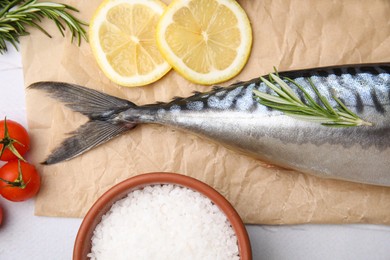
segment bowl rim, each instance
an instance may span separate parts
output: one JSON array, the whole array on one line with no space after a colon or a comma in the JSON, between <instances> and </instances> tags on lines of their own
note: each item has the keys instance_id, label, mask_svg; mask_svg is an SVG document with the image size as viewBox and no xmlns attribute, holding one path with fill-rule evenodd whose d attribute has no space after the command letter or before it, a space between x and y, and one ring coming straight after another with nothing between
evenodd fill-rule
<instances>
[{"instance_id":1,"label":"bowl rim","mask_svg":"<svg viewBox=\"0 0 390 260\"><path fill-rule=\"evenodd\" d=\"M80 226L74 243L73 260L82 260L85 253L85 241L100 221L96 221L96 217L101 218L103 208L105 208L106 204L120 199L118 195L123 194L124 196L132 191L142 187L158 184L175 184L184 187L186 187L199 192L211 200L227 217L237 237L238 244L241 260L252 260L252 254L250 240L245 226L241 218L235 209L226 198L212 187L205 183L199 180L189 176L181 174L168 172L151 172L137 175L124 180L116 184L110 188L99 197L87 212ZM94 224L94 219L96 223Z\"/></svg>"}]
</instances>

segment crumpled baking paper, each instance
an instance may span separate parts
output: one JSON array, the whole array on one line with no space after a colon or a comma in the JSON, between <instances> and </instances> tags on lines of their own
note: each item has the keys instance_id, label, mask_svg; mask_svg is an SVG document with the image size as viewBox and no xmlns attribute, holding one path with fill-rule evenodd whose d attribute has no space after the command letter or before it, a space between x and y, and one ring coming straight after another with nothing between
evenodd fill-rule
<instances>
[{"instance_id":1,"label":"crumpled baking paper","mask_svg":"<svg viewBox=\"0 0 390 260\"><path fill-rule=\"evenodd\" d=\"M84 116L71 111L58 102L37 91L26 89L26 97L29 129L32 139L30 160L36 164L42 176L42 188L36 200L35 215L51 216L82 217L98 197L115 184L137 174L152 172L175 172L194 177L212 186L229 200L246 223L261 224L336 223L390 223L390 188L323 179L269 165L232 151L222 146L181 131L159 125L143 125L73 160L50 166L38 165L69 133L88 120ZM238 81L248 80L273 71L274 65L279 71L333 65L390 61L390 25L389 21L390 3L386 0L361 1L355 0L333 1L270 0L258 1L238 1L246 11L253 26L253 49L249 60L243 71L233 79L220 85L225 86ZM32 34L22 38L21 47L26 87L33 82L50 80L74 83L99 90L141 104L168 101L174 96L189 96L193 90L206 91L211 87L196 85L187 81L174 71L169 72L164 78L148 86L137 88L126 88L118 86L108 80L99 69L91 52L89 44L84 41L80 47L70 43L69 31L66 38L62 38L53 23L45 20L43 26L54 36L50 40L40 32L30 28ZM81 10L77 16L86 21L90 20L100 1L63 1Z\"/></svg>"}]
</instances>

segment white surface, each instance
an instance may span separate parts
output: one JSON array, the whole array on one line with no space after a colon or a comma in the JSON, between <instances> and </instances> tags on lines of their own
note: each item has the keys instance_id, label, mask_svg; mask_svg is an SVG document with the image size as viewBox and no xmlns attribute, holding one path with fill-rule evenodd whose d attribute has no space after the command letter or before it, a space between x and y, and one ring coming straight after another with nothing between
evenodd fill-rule
<instances>
[{"instance_id":1,"label":"white surface","mask_svg":"<svg viewBox=\"0 0 390 260\"><path fill-rule=\"evenodd\" d=\"M356 260L363 259L390 259L390 226L362 225L299 225L295 226L247 226L252 245L254 259L352 259ZM34 216L34 200L18 203L12 203L0 198L0 205L5 212L4 221L0 229L0 260L14 260L27 259L31 260L54 259L59 260L72 258L73 243L82 220L75 219L40 217ZM19 53L12 49L6 55L0 55L0 114L1 119L6 115L10 119L16 120L26 126L24 88L21 62Z\"/></svg>"}]
</instances>

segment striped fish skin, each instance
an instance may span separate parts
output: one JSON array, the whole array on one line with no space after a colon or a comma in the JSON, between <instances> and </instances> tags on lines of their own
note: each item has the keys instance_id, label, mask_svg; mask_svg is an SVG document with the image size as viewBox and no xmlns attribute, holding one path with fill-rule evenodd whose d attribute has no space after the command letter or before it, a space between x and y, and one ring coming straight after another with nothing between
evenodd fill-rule
<instances>
[{"instance_id":1,"label":"striped fish skin","mask_svg":"<svg viewBox=\"0 0 390 260\"><path fill-rule=\"evenodd\" d=\"M388 63L376 66L366 65L352 67L328 68L280 73L280 76L285 76L293 79L304 87L314 97L307 78L310 78L319 90L330 101L333 93L342 100L345 105L364 120L373 123L373 126L363 126L347 128L326 127L319 124L295 119L261 105L253 99L253 89L270 93L273 92L257 79L244 83L238 83L226 88L217 89L209 93L199 93L184 99L177 99L169 103L143 106L123 112L123 118L129 122L162 124L192 132L270 163L323 177L340 179L358 182L390 186L390 67ZM337 106L332 100L331 105Z\"/></svg>"},{"instance_id":2,"label":"striped fish skin","mask_svg":"<svg viewBox=\"0 0 390 260\"><path fill-rule=\"evenodd\" d=\"M190 132L220 143L228 147L275 165L323 177L384 186L390 186L390 64L364 65L321 68L278 73L279 76L293 79L305 88L311 96L315 97L307 79L309 78L323 95L329 100L332 106L336 106L336 102L331 98L334 93L346 106L364 120L372 123L372 126L362 126L346 128L335 128L323 126L317 123L303 121L285 115L281 112L273 110L258 103L253 96L254 89L268 93L274 93L258 79L237 83L225 88L218 87L208 93L197 93L187 98L177 98L167 103L159 103L137 106L129 101L110 96L94 90L71 84L58 82L36 82L30 88L45 91L55 98L65 103L68 107L89 117L90 121L75 131L74 135L64 141L48 158L44 163L52 164L73 158L111 139L132 129L139 124L149 123L165 125ZM296 91L297 95L301 96L300 92Z\"/></svg>"}]
</instances>

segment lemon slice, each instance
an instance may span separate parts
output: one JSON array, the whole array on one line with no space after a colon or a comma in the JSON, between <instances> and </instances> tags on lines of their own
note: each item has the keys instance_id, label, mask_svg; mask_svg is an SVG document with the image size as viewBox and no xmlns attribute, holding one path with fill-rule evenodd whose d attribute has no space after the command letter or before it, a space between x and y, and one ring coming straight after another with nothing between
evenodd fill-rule
<instances>
[{"instance_id":1,"label":"lemon slice","mask_svg":"<svg viewBox=\"0 0 390 260\"><path fill-rule=\"evenodd\" d=\"M160 51L174 69L189 80L197 83L209 85L225 81L235 76L242 70L248 59L252 44L252 32L249 20L245 12L235 0L175 0L168 7L160 19L157 28L157 43Z\"/></svg>"},{"instance_id":2,"label":"lemon slice","mask_svg":"<svg viewBox=\"0 0 390 260\"><path fill-rule=\"evenodd\" d=\"M160 53L157 46L155 36L155 30L159 19L166 8L165 4L157 0L105 0L99 7L95 13L90 23L89 35L91 47L94 55L100 67L106 76L114 82L123 86L142 86L153 82L159 79L167 73L171 67L164 59Z\"/></svg>"}]
</instances>

